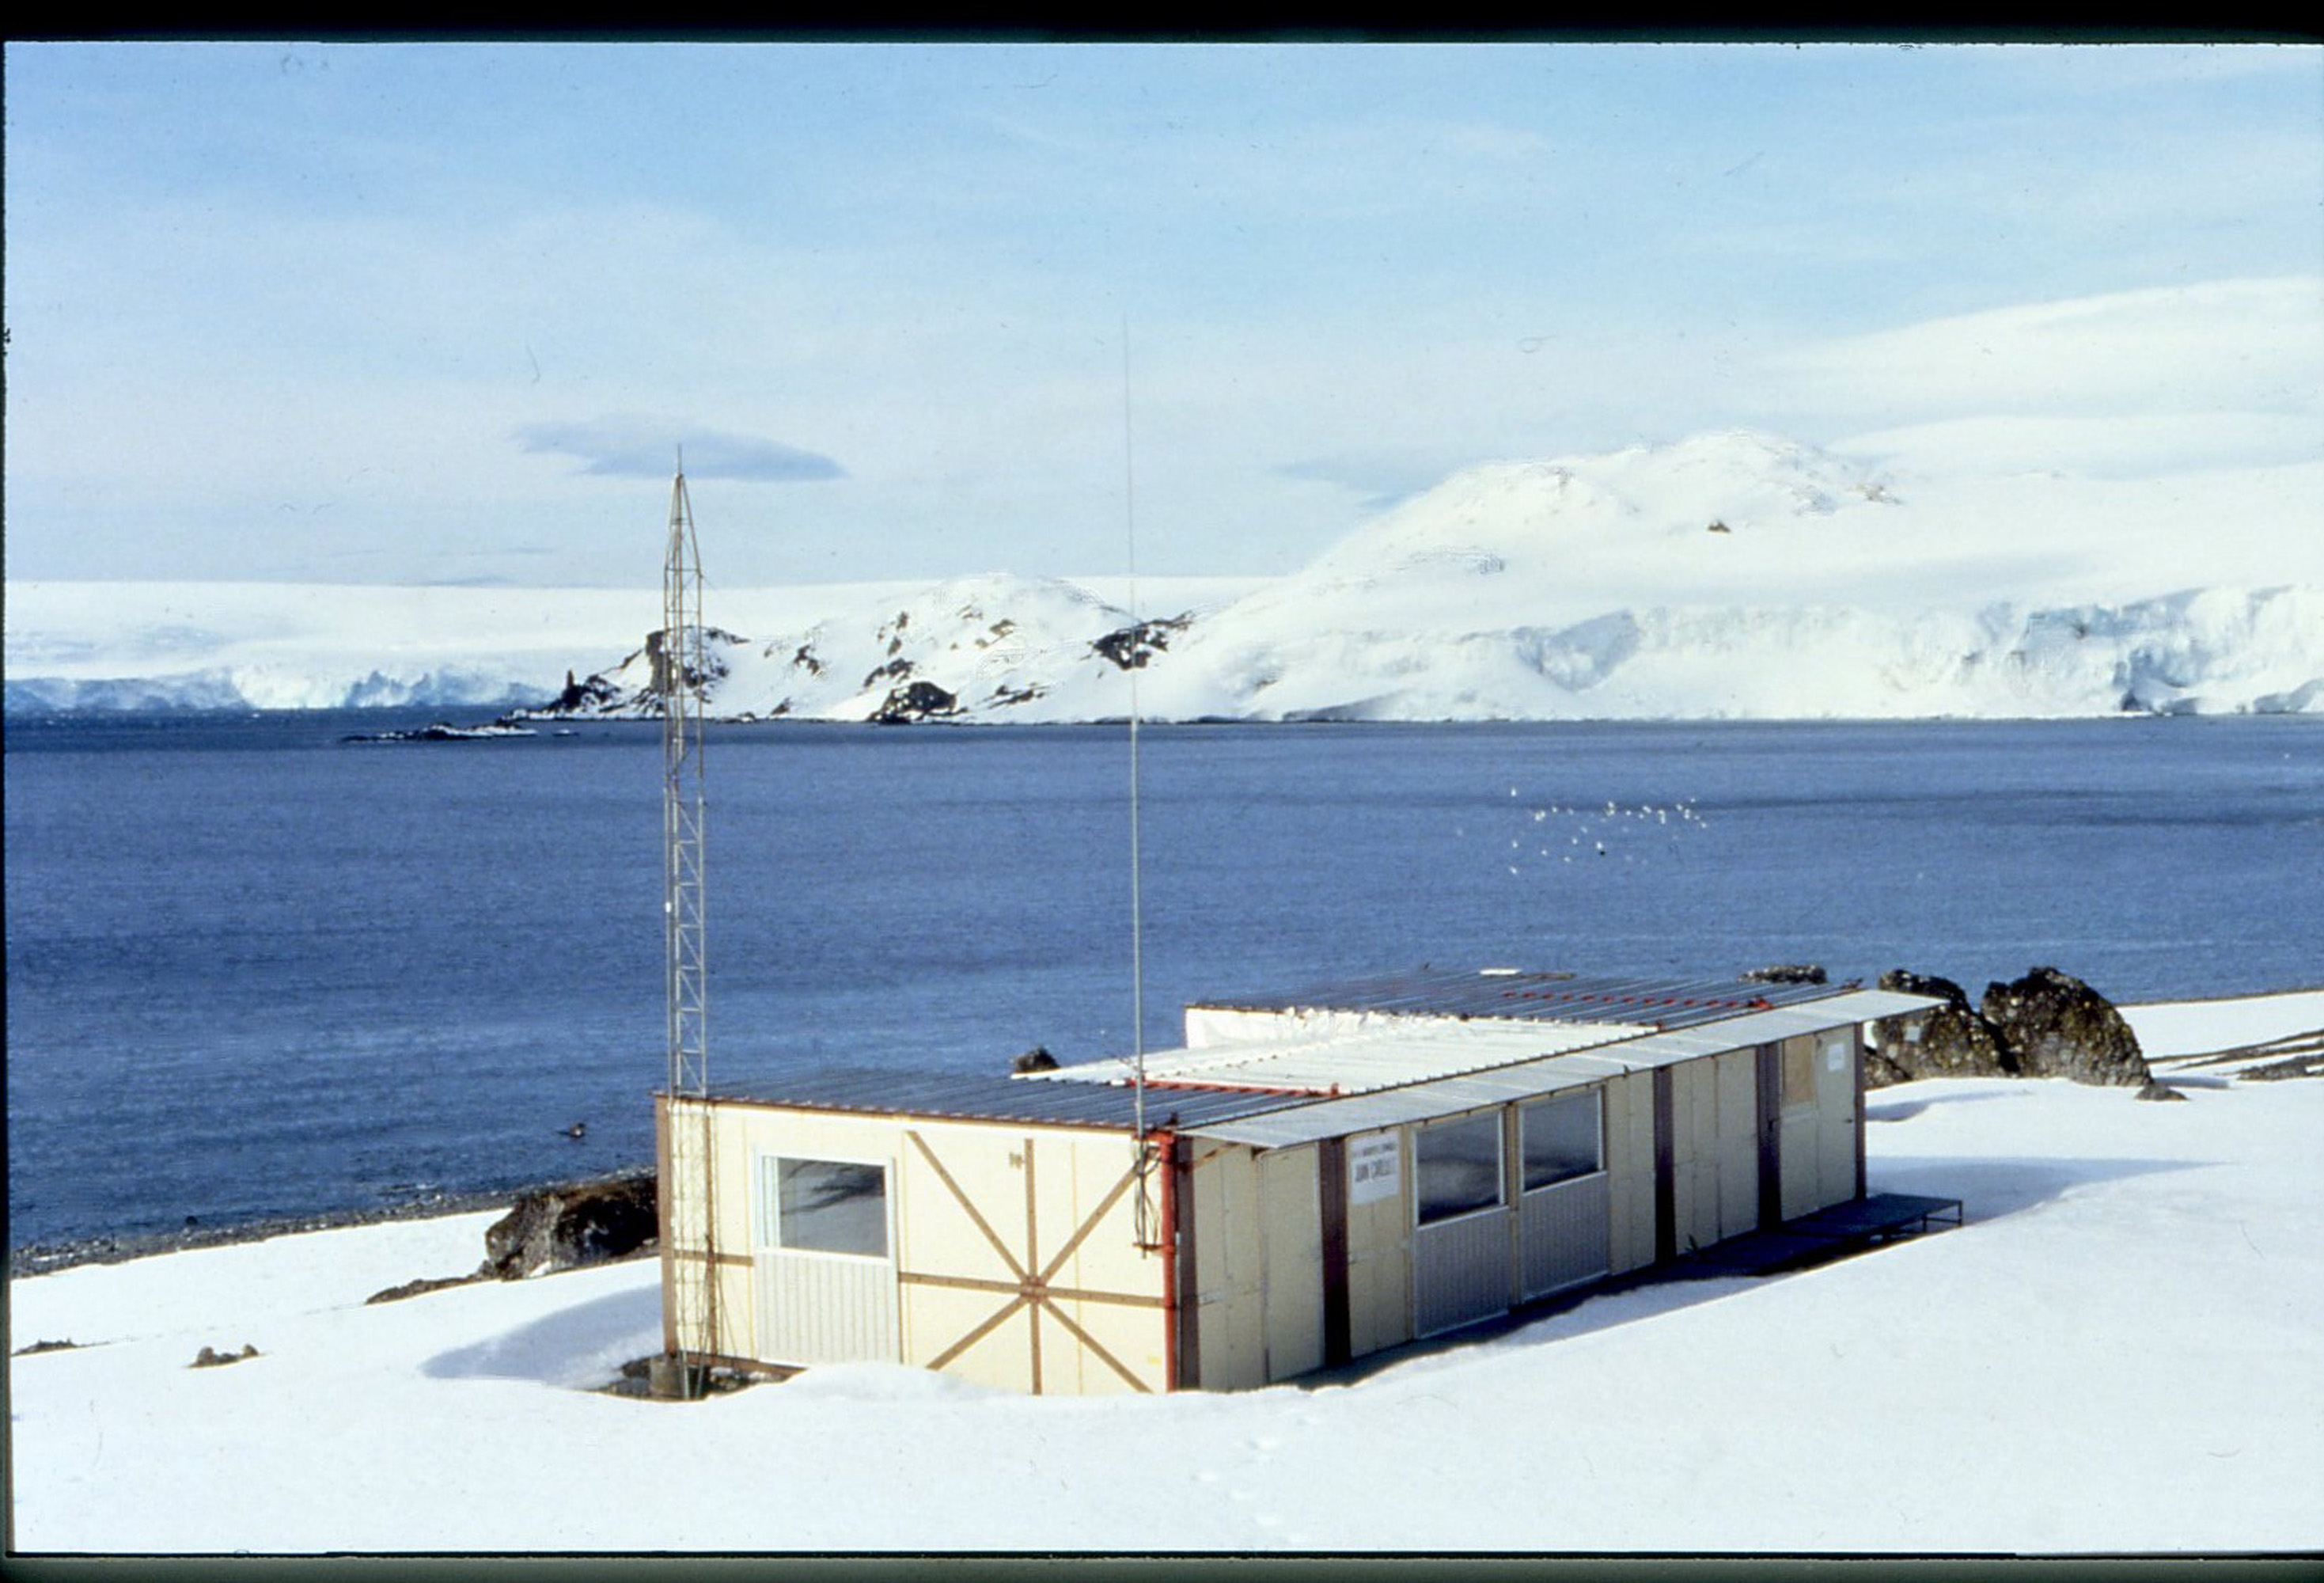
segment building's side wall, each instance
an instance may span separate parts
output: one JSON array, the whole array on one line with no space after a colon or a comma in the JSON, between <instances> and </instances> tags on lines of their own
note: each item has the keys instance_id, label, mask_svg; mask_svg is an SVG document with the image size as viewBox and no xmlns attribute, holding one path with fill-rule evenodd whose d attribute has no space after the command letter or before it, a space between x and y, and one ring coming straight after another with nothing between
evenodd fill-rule
<instances>
[{"instance_id":1,"label":"building's side wall","mask_svg":"<svg viewBox=\"0 0 2324 1583\"><path fill-rule=\"evenodd\" d=\"M1324 1361L1324 1285L1320 1181L1314 1144L1266 1153L1258 1158L1264 1243L1263 1271L1266 1376L1271 1381L1291 1378L1320 1367Z\"/></svg>"},{"instance_id":2,"label":"building's side wall","mask_svg":"<svg viewBox=\"0 0 2324 1583\"><path fill-rule=\"evenodd\" d=\"M1856 1114L1853 1030L1842 1029L1784 1040L1781 1060L1792 1063L1808 1062L1813 1093L1803 1099L1787 1087L1781 1115L1782 1213L1787 1220L1855 1197Z\"/></svg>"},{"instance_id":3,"label":"building's side wall","mask_svg":"<svg viewBox=\"0 0 2324 1583\"><path fill-rule=\"evenodd\" d=\"M1717 1123L1712 1144L1720 1204L1717 1238L1721 1239L1751 1231L1757 1225L1758 1162L1755 1060L1749 1050L1722 1052L1702 1064L1712 1069L1717 1094Z\"/></svg>"},{"instance_id":4,"label":"building's side wall","mask_svg":"<svg viewBox=\"0 0 2324 1583\"><path fill-rule=\"evenodd\" d=\"M715 1207L720 1273L717 1354L782 1364L879 1356L1016 1390L1073 1393L1165 1389L1167 1384L1167 1256L1139 1246L1133 1146L1122 1133L793 1110L730 1102L717 1106ZM780 1248L760 1162L780 1158L876 1163L886 1169L890 1234L886 1260ZM1149 1240L1158 1232L1158 1210L1146 1224Z\"/></svg>"},{"instance_id":5,"label":"building's side wall","mask_svg":"<svg viewBox=\"0 0 2324 1583\"><path fill-rule=\"evenodd\" d=\"M1388 1156L1395 1162L1395 1180L1391 1190L1375 1198L1349 1184L1348 1223L1351 1355L1358 1356L1411 1340L1411 1208L1412 1172L1406 1128L1390 1128L1351 1135L1347 1144L1350 1162L1380 1158L1369 1151L1384 1140L1393 1147Z\"/></svg>"},{"instance_id":6,"label":"building's side wall","mask_svg":"<svg viewBox=\"0 0 2324 1583\"><path fill-rule=\"evenodd\" d=\"M1858 1194L1857 1164L1859 1127L1858 1075L1861 1060L1858 1031L1853 1025L1817 1035L1820 1125L1819 1200L1825 1205L1853 1199Z\"/></svg>"},{"instance_id":7,"label":"building's side wall","mask_svg":"<svg viewBox=\"0 0 2324 1583\"><path fill-rule=\"evenodd\" d=\"M698 1163L704 1154L701 1110L690 1100L673 1109L665 1097L657 1104L658 1181L663 1242L665 1345L681 1345L691 1354L738 1358L756 1357L747 1186L742 1173L730 1169L739 1155L734 1117L724 1106L712 1106L707 1134L711 1212L707 1221L689 1207L680 1215L673 1198L687 1186L673 1180L669 1134L673 1125L694 1129L690 1157ZM703 1281L706 1261L715 1270L707 1288L708 1300L692 1328L681 1336L670 1284L677 1280ZM695 1228L706 1225L712 1231L708 1246ZM673 1214L684 1229L672 1234Z\"/></svg>"},{"instance_id":8,"label":"building's side wall","mask_svg":"<svg viewBox=\"0 0 2324 1583\"><path fill-rule=\"evenodd\" d=\"M1190 1167L1195 1227L1195 1310L1179 1319L1196 1328L1200 1374L1192 1383L1211 1389L1238 1389L1267 1382L1263 1275L1264 1227L1261 1220L1259 1171L1255 1151L1242 1145L1201 1142L1195 1146Z\"/></svg>"},{"instance_id":9,"label":"building's side wall","mask_svg":"<svg viewBox=\"0 0 2324 1583\"><path fill-rule=\"evenodd\" d=\"M1719 1242L1721 1224L1718 1137L1720 1114L1717 1060L1708 1058L1680 1062L1671 1069L1675 1134L1673 1204L1676 1231L1674 1245L1680 1254Z\"/></svg>"},{"instance_id":10,"label":"building's side wall","mask_svg":"<svg viewBox=\"0 0 2324 1583\"><path fill-rule=\"evenodd\" d=\"M1652 1263L1655 1246L1652 1073L1641 1071L1611 1078L1605 1085L1606 1167L1609 1180L1609 1255L1611 1273L1618 1274Z\"/></svg>"}]
</instances>

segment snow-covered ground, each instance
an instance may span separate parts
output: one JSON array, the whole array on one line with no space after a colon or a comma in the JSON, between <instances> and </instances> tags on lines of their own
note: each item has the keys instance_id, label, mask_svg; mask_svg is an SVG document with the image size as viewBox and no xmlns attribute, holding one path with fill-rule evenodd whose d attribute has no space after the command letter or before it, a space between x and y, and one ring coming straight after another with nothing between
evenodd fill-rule
<instances>
[{"instance_id":1,"label":"snow-covered ground","mask_svg":"<svg viewBox=\"0 0 2324 1583\"><path fill-rule=\"evenodd\" d=\"M1461 470L1355 530L1300 569L1269 579L1148 579L1136 591L1140 617L1194 616L1138 675L1148 718L1369 719L2065 717L2121 712L2324 712L2324 462L2122 478L1886 466L1747 430L1598 455L1491 462ZM650 670L637 654L660 615L657 595L602 590L273 588L260 585L10 584L6 643L11 708L332 706L410 702L492 704L554 694L567 672L604 675L613 713L636 712ZM993 575L932 581L707 592L705 620L739 641L715 644L715 714L865 720L913 682L941 689L962 719L1064 721L1125 717L1131 678L1095 643L1131 622L1122 581ZM705 501L704 551L715 569L717 519Z\"/></svg>"},{"instance_id":2,"label":"snow-covered ground","mask_svg":"<svg viewBox=\"0 0 2324 1583\"><path fill-rule=\"evenodd\" d=\"M80 1347L10 1359L14 1542L27 1551L784 1550L2268 1551L2324 1546L2324 1239L2316 1233L2324 1081L2251 1084L2190 1075L2175 1106L2062 1082L1931 1081L1879 1090L1869 1102L1872 1187L1963 1199L1966 1227L1788 1277L1656 1285L1598 1299L1487 1340L1408 1356L1351 1384L1129 1400L1026 1399L894 1366L849 1365L686 1406L593 1393L621 1363L658 1347L657 1269L650 1261L363 1306L373 1290L475 1265L490 1213L311 1234L13 1281L10 1346L69 1338ZM2160 1059L2315 1030L2324 990L2132 1012ZM228 1367L188 1368L201 1347L261 1354Z\"/></svg>"}]
</instances>

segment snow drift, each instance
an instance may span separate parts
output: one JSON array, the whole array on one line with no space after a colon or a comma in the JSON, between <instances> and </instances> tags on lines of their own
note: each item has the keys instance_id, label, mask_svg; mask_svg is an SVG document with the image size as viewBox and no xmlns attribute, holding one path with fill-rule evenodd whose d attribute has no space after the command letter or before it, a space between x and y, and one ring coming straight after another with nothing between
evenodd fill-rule
<instances>
[{"instance_id":1,"label":"snow drift","mask_svg":"<svg viewBox=\"0 0 2324 1583\"><path fill-rule=\"evenodd\" d=\"M1934 1080L1881 1089L1868 1112L1872 1188L1963 1199L1964 1227L1791 1276L1667 1283L1592 1298L1482 1340L1416 1349L1351 1382L1157 1397L1030 1399L888 1365L844 1365L684 1406L595 1391L659 1343L659 1267L650 1260L364 1304L381 1287L474 1266L491 1213L355 1228L83 1268L11 1282L12 1344L78 1344L9 1360L14 1545L28 1551L736 1550L1947 1551L2313 1551L2324 1539L2324 1502L2301 1470L2324 1462L2324 1369L2318 1368L2324 1247L2313 1232L2314 1139L2324 1122L2324 1082L2248 1083L2192 1067L2179 1106L2057 1080ZM2315 1028L2324 994L2124 1010L2159 1060ZM580 1492L515 1493L539 1468L581 1471ZM684 1503L654 1499L674 1468L687 1481ZM189 1368L204 1346L245 1361Z\"/></svg>"}]
</instances>

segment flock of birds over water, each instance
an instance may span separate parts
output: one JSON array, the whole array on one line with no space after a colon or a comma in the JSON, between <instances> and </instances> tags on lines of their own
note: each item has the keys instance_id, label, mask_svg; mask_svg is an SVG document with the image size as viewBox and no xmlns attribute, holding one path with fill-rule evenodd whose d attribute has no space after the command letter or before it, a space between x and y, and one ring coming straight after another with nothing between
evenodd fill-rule
<instances>
[{"instance_id":1,"label":"flock of birds over water","mask_svg":"<svg viewBox=\"0 0 2324 1583\"><path fill-rule=\"evenodd\" d=\"M1633 806L1608 800L1601 805L1524 801L1520 787L1510 786L1508 797L1519 801L1517 833L1508 837L1502 860L1510 875L1521 875L1525 865L1554 858L1565 865L1581 858L1614 858L1631 863L1641 854L1673 847L1681 838L1709 829L1709 822L1692 798L1667 804L1642 803ZM1455 827L1455 837L1467 838L1466 827Z\"/></svg>"}]
</instances>

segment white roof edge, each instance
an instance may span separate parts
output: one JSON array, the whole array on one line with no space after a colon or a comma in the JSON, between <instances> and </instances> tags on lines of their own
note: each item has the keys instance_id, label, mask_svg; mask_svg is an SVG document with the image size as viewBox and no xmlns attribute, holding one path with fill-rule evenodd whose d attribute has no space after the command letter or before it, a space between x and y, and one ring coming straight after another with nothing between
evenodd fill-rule
<instances>
[{"instance_id":1,"label":"white roof edge","mask_svg":"<svg viewBox=\"0 0 2324 1583\"><path fill-rule=\"evenodd\" d=\"M1539 1068L1544 1078L1541 1096L1574 1085L1551 1076L1602 1078L1752 1047L1774 1037L1830 1030L1944 1005L1940 998L1876 989L1855 989L1809 1001L1657 1033L1648 1031L1602 1045L1551 1054L1484 1072L1452 1075L1404 1086L1317 1100L1254 1116L1183 1129L1185 1135L1264 1149L1296 1146L1382 1127L1398 1125L1478 1107L1473 1095L1430 1094L1436 1084L1456 1085L1465 1076L1508 1078L1527 1068ZM1517 1092L1499 1103L1520 1103L1537 1096ZM1744 1035L1731 1042L1720 1042L1720 1030ZM1735 1025L1754 1023L1756 1030Z\"/></svg>"}]
</instances>

